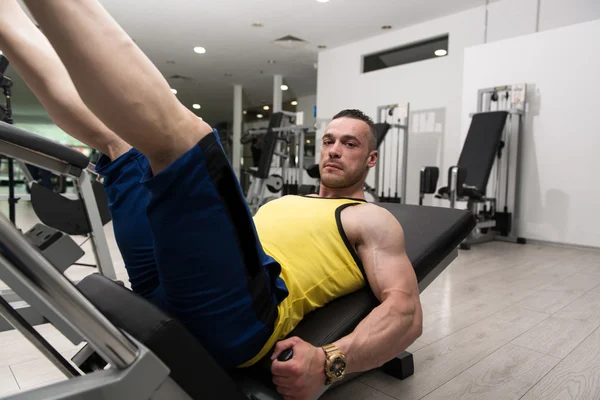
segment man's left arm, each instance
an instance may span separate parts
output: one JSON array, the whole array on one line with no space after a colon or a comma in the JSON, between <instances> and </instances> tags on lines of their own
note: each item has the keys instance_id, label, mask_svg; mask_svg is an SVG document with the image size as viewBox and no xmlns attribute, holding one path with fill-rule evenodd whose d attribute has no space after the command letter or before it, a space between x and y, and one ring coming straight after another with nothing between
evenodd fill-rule
<instances>
[{"instance_id":1,"label":"man's left arm","mask_svg":"<svg viewBox=\"0 0 600 400\"><path fill-rule=\"evenodd\" d=\"M370 370L378 367L400 354L422 334L422 313L416 276L405 250L404 234L399 223L388 211L377 207L371 207L368 218L362 219L357 239L357 252L362 261L371 289L380 302L358 325L352 333L333 343L339 349L345 354L347 366L346 373ZM325 359L324 351L311 345L296 337L277 342L272 357L273 363L272 367L273 381L285 400L303 399L311 399L322 390L325 379L324 365ZM291 348L295 351L292 360L284 362L277 361L277 357L285 350Z\"/></svg>"},{"instance_id":2,"label":"man's left arm","mask_svg":"<svg viewBox=\"0 0 600 400\"><path fill-rule=\"evenodd\" d=\"M346 373L370 370L379 367L402 352L422 334L422 310L420 305L418 283L411 263L406 254L403 230L397 220L387 210L379 209L369 220L368 224L361 229L360 241L357 247L358 254L363 263L371 289L381 304L362 320L351 334L333 343L346 355L347 367Z\"/></svg>"}]
</instances>

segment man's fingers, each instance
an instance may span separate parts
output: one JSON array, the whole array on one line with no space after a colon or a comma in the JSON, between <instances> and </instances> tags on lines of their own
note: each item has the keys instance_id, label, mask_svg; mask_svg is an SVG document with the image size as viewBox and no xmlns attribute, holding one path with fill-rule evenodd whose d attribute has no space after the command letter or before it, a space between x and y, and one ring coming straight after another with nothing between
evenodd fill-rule
<instances>
[{"instance_id":1,"label":"man's fingers","mask_svg":"<svg viewBox=\"0 0 600 400\"><path fill-rule=\"evenodd\" d=\"M271 361L276 360L279 355L284 351L290 348L293 348L294 345L297 341L295 337L292 337L276 343L274 351L271 357Z\"/></svg>"},{"instance_id":2,"label":"man's fingers","mask_svg":"<svg viewBox=\"0 0 600 400\"><path fill-rule=\"evenodd\" d=\"M298 368L299 368L297 364L294 360L292 360L285 362L275 361L272 363L271 370L272 375L277 376L295 376L299 373Z\"/></svg>"},{"instance_id":3,"label":"man's fingers","mask_svg":"<svg viewBox=\"0 0 600 400\"><path fill-rule=\"evenodd\" d=\"M295 377L283 376L273 376L272 380L273 382L276 386L287 387L294 387L294 382L295 384L296 379Z\"/></svg>"}]
</instances>

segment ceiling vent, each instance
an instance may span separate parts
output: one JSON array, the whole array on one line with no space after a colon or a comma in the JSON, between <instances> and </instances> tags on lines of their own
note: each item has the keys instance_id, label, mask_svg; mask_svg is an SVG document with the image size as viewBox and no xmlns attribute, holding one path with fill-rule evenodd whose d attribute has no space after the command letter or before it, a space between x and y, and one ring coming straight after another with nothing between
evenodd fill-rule
<instances>
[{"instance_id":1,"label":"ceiling vent","mask_svg":"<svg viewBox=\"0 0 600 400\"><path fill-rule=\"evenodd\" d=\"M275 41L276 44L283 47L293 49L305 47L307 44L307 42L301 39L291 35L288 35L283 37L276 40Z\"/></svg>"},{"instance_id":2,"label":"ceiling vent","mask_svg":"<svg viewBox=\"0 0 600 400\"><path fill-rule=\"evenodd\" d=\"M190 80L194 80L194 79L190 77L184 76L177 74L170 76L169 79L173 79Z\"/></svg>"}]
</instances>

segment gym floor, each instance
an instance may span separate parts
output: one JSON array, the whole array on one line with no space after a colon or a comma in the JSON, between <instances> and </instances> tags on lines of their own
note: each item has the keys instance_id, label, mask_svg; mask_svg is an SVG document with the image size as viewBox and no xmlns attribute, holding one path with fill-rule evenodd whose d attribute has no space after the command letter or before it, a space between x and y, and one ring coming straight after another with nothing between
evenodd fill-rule
<instances>
[{"instance_id":1,"label":"gym floor","mask_svg":"<svg viewBox=\"0 0 600 400\"><path fill-rule=\"evenodd\" d=\"M404 381L398 381L378 371L369 373L327 393L321 398L326 400L393 399L537 399L566 398L588 399L597 398L600 391L600 263L600 251L534 244L520 245L495 242L474 247L470 252L461 251L458 258L421 296L424 313L424 333L408 350L414 353L415 375ZM0 396L64 379L59 371L16 331L0 333ZM49 324L36 327L61 353L70 358L78 349ZM26 231L37 222L28 202L21 202L17 209L17 225ZM119 278L126 282L127 278L109 223L105 229ZM91 271L83 267L73 267L67 272L70 279L79 279ZM82 262L93 262L89 244L84 245L87 254ZM4 201L0 206L0 212L7 213L7 205ZM75 238L79 244L84 238Z\"/></svg>"}]
</instances>

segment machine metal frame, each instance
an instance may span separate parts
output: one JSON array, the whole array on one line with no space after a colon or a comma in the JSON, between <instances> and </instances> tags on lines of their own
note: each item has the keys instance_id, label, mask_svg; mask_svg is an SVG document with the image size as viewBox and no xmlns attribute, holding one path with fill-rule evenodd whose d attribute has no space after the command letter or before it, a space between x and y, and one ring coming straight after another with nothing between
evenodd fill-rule
<instances>
[{"instance_id":1,"label":"machine metal frame","mask_svg":"<svg viewBox=\"0 0 600 400\"><path fill-rule=\"evenodd\" d=\"M90 240L98 271L102 274L112 279L117 279L104 232L100 214L90 179L90 174L87 169L82 169L63 161L26 148L4 140L0 140L0 154L7 157L48 170L57 175L71 178L79 196L83 201L91 229ZM0 290L0 295L16 309L30 323L41 323L44 319L12 290ZM0 331L12 329L11 326L0 320Z\"/></svg>"},{"instance_id":2,"label":"machine metal frame","mask_svg":"<svg viewBox=\"0 0 600 400\"><path fill-rule=\"evenodd\" d=\"M394 110L399 109L401 113L397 123L390 124L390 130L395 129L398 133L397 137L398 145L398 155L400 151L400 136L402 136L401 178L399 174L400 165L396 166L396 172L395 187L400 189L400 204L406 204L407 183L408 163L409 129L410 123L410 103L404 104L395 104L380 106L377 109L377 123L385 123L389 116L393 116ZM375 187L371 188L366 185L366 190L374 196L376 201L381 201L380 190L380 179L385 182L385 165L383 165L386 157L385 146L390 140L393 141L393 137L388 134L380 146L379 158L378 162L375 168Z\"/></svg>"},{"instance_id":3,"label":"machine metal frame","mask_svg":"<svg viewBox=\"0 0 600 400\"><path fill-rule=\"evenodd\" d=\"M515 235L517 204L518 170L520 159L520 148L519 144L523 123L526 113L526 83L509 85L486 88L478 90L477 113L502 110L507 111L508 115L502 138L504 145L503 157L496 159L492 173L496 175L494 191L494 197L486 197L483 203L471 200L468 201L467 208L478 217L477 225L460 247L467 249L472 245L495 240L524 244L526 240ZM499 216L498 211L508 220L504 223L511 228L509 235L503 235L495 229L498 221L493 218L481 218L480 207L487 202L494 211L494 217ZM454 167L451 172L450 189L450 203L453 208L457 200L458 167Z\"/></svg>"}]
</instances>

